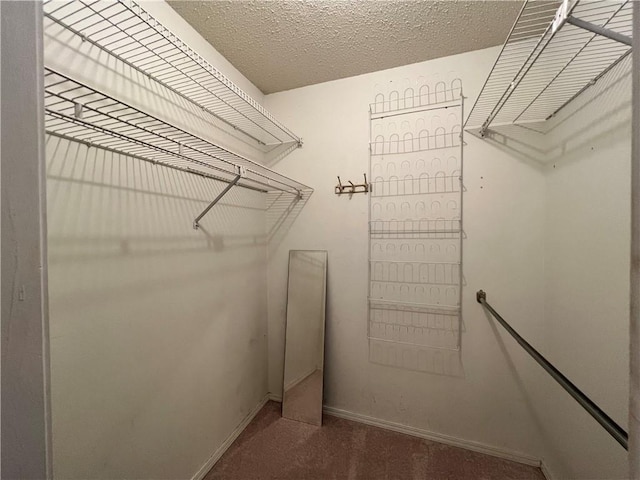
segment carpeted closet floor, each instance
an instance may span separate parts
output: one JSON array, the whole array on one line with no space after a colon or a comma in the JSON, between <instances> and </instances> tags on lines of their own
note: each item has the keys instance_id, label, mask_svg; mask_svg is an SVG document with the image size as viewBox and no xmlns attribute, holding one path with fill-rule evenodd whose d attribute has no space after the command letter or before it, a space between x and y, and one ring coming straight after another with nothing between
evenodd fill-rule
<instances>
[{"instance_id":1,"label":"carpeted closet floor","mask_svg":"<svg viewBox=\"0 0 640 480\"><path fill-rule=\"evenodd\" d=\"M233 480L274 479L306 480L343 479L373 480L378 479L497 480L545 480L540 469L466 450L325 415L323 420L324 425L319 427L281 418L279 403L269 401L207 475L204 480L224 479Z\"/></svg>"}]
</instances>

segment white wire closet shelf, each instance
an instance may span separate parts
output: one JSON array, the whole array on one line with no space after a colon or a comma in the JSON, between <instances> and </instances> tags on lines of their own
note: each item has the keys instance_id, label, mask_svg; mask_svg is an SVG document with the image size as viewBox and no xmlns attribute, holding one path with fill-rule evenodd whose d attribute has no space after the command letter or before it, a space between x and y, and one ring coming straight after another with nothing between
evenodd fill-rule
<instances>
[{"instance_id":1,"label":"white wire closet shelf","mask_svg":"<svg viewBox=\"0 0 640 480\"><path fill-rule=\"evenodd\" d=\"M280 123L267 111L147 12L142 6L131 0L108 1L98 0L91 1L83 0L44 0L44 15L53 22L81 37L85 41L116 58L143 74L264 146L275 146L285 143L302 144L301 139Z\"/></svg>"},{"instance_id":2,"label":"white wire closet shelf","mask_svg":"<svg viewBox=\"0 0 640 480\"><path fill-rule=\"evenodd\" d=\"M523 124L548 120L616 65L631 52L632 18L632 2L628 0L587 0L535 1L529 0L524 5L465 123L467 129L479 128L482 136L490 126Z\"/></svg>"},{"instance_id":3,"label":"white wire closet shelf","mask_svg":"<svg viewBox=\"0 0 640 480\"><path fill-rule=\"evenodd\" d=\"M300 197L303 191L313 191L310 187L271 170L264 166L163 121L140 110L51 69L45 67L44 76L45 98L45 129L47 133L167 166L210 177L235 185L242 186L265 192L270 191L282 191Z\"/></svg>"}]
</instances>

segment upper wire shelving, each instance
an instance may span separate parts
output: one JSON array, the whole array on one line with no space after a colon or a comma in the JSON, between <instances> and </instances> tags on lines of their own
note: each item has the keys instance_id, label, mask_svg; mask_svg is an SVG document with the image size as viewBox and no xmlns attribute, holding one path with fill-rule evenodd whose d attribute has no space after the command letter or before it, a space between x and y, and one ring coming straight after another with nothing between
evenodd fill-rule
<instances>
[{"instance_id":1,"label":"upper wire shelving","mask_svg":"<svg viewBox=\"0 0 640 480\"><path fill-rule=\"evenodd\" d=\"M632 18L632 4L630 0L614 1L608 0L588 1L582 0L544 1L534 1L529 0L524 5L501 51L465 124L465 128L479 128L482 136L490 126L532 123L549 119L617 64L631 52Z\"/></svg>"},{"instance_id":2,"label":"upper wire shelving","mask_svg":"<svg viewBox=\"0 0 640 480\"><path fill-rule=\"evenodd\" d=\"M45 129L47 133L81 142L89 146L96 146L152 162L218 179L228 183L234 181L240 185L266 192L276 190L300 196L309 187L274 171L262 165L188 132L54 70L45 67L44 81L45 95Z\"/></svg>"},{"instance_id":3,"label":"upper wire shelving","mask_svg":"<svg viewBox=\"0 0 640 480\"><path fill-rule=\"evenodd\" d=\"M301 139L280 123L260 105L146 11L142 6L131 0L109 1L98 1L74 0L68 1L44 0L44 15L53 22L81 37L85 41L118 59L130 67L142 73L265 147L275 146L285 143L302 143Z\"/></svg>"}]
</instances>

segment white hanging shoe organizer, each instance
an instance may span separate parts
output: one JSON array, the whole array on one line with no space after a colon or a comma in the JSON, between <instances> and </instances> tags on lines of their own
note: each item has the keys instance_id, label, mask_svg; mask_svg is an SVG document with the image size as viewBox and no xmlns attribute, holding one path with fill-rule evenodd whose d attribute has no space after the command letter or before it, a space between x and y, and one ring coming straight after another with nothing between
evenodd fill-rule
<instances>
[{"instance_id":1,"label":"white hanging shoe organizer","mask_svg":"<svg viewBox=\"0 0 640 480\"><path fill-rule=\"evenodd\" d=\"M371 190L369 198L369 309L368 334L372 361L428 372L455 375L459 373L460 365L457 359L461 342L462 246L463 99L461 81L456 79L449 84L421 85L416 96L414 88L377 95L374 103L370 105L370 168ZM449 361L447 351L454 352L454 362Z\"/></svg>"}]
</instances>

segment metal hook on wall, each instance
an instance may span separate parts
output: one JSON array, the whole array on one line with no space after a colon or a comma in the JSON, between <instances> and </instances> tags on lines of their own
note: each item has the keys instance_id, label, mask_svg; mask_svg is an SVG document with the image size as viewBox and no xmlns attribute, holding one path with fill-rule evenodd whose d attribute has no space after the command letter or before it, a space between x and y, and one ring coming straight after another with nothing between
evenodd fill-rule
<instances>
[{"instance_id":1,"label":"metal hook on wall","mask_svg":"<svg viewBox=\"0 0 640 480\"><path fill-rule=\"evenodd\" d=\"M364 183L360 184L354 184L352 181L348 180L348 184L342 184L341 180L339 176L337 177L338 183L335 187L335 194L339 195L346 194L351 195L357 193L368 193L371 189L371 185L367 181L366 173L363 174L364 178Z\"/></svg>"}]
</instances>

